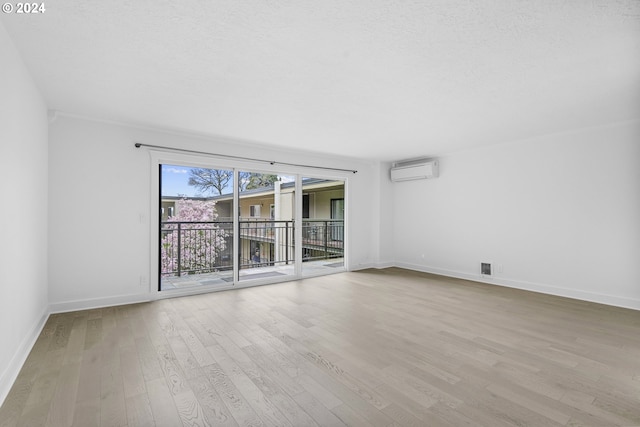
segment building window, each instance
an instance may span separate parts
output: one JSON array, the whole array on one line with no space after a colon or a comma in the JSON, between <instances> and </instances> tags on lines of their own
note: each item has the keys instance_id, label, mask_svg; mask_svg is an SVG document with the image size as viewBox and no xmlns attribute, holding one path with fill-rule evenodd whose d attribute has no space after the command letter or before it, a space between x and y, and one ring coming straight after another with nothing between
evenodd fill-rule
<instances>
[{"instance_id":1,"label":"building window","mask_svg":"<svg viewBox=\"0 0 640 427\"><path fill-rule=\"evenodd\" d=\"M302 214L302 218L310 218L310 201L309 194L303 194L303 198L302 202L303 202Z\"/></svg>"}]
</instances>

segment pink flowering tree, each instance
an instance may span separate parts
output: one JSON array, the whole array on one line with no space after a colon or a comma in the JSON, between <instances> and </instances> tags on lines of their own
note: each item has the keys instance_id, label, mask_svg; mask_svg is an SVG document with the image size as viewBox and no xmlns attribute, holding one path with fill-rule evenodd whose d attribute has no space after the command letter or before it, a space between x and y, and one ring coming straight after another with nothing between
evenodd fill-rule
<instances>
[{"instance_id":1,"label":"pink flowering tree","mask_svg":"<svg viewBox=\"0 0 640 427\"><path fill-rule=\"evenodd\" d=\"M163 277L169 276L211 272L216 270L216 261L226 246L225 240L227 233L218 225L214 223L218 216L215 206L215 201L208 201L194 200L183 198L177 202L176 214L168 219L169 224L164 224L162 228L161 241L161 272Z\"/></svg>"}]
</instances>

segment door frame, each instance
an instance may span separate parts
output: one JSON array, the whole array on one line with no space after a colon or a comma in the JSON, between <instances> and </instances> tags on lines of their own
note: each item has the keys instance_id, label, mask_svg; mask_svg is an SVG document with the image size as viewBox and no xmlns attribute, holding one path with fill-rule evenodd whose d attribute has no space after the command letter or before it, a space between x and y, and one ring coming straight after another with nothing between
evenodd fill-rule
<instances>
[{"instance_id":1,"label":"door frame","mask_svg":"<svg viewBox=\"0 0 640 427\"><path fill-rule=\"evenodd\" d=\"M244 281L238 281L239 266L234 256L233 280L229 287L212 289L201 287L159 291L160 274L159 255L160 224L159 211L161 202L160 187L160 164L174 164L192 167L227 169L234 171L234 198L233 209L234 223L233 232L234 250L237 250L239 243L239 192L237 187L239 171L247 171L296 176L295 192L295 242L302 242L302 178L311 176L315 178L344 181L344 222L345 232L343 253L345 269L335 272L349 271L349 238L347 238L349 227L349 172L333 171L329 174L313 169L295 166L286 167L263 165L248 160L219 158L214 155L196 155L160 150L149 150L151 169L149 209L149 252L150 256L149 269L148 291L156 299L169 298L179 296L213 292L220 290L236 289L284 282L302 279L302 244L295 244L295 266L293 275ZM304 278L311 277L305 274Z\"/></svg>"}]
</instances>

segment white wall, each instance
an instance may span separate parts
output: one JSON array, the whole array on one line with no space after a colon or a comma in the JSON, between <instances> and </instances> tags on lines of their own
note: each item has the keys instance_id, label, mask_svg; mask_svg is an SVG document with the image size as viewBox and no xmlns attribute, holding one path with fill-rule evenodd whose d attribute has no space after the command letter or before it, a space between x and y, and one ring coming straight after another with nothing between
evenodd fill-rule
<instances>
[{"instance_id":1,"label":"white wall","mask_svg":"<svg viewBox=\"0 0 640 427\"><path fill-rule=\"evenodd\" d=\"M440 159L441 176L436 179L394 184L394 243L396 264L410 268L466 278L485 280L479 276L479 262L490 261L494 266L494 277L485 281L509 286L640 309L640 121L543 137L445 156ZM501 264L503 270L495 272Z\"/></svg>"},{"instance_id":2,"label":"white wall","mask_svg":"<svg viewBox=\"0 0 640 427\"><path fill-rule=\"evenodd\" d=\"M4 399L46 318L48 305L47 284L47 109L2 23L0 23L0 192L3 202L0 212L0 222L2 228L0 246L0 405Z\"/></svg>"},{"instance_id":3,"label":"white wall","mask_svg":"<svg viewBox=\"0 0 640 427\"><path fill-rule=\"evenodd\" d=\"M444 156L440 159L441 175L438 179L390 184L387 163L378 164L299 153L282 152L220 139L209 139L60 116L50 127L50 223L49 264L50 301L55 311L148 299L153 285L140 285L140 276L148 276L151 254L150 233L151 173L149 152L132 147L135 141L279 161L359 169L359 173L351 176L348 191L350 221L350 269L393 265L480 280L479 262L488 261L494 263L493 283L624 306L640 308L640 270L636 264L640 256L640 146L638 122L551 136Z\"/></svg>"},{"instance_id":4,"label":"white wall","mask_svg":"<svg viewBox=\"0 0 640 427\"><path fill-rule=\"evenodd\" d=\"M140 276L150 276L149 268L152 249L150 244L151 164L149 152L145 149L134 148L134 142L178 147L223 154L276 160L284 162L359 169L359 173L349 175L349 207L352 217L358 219L350 223L350 264L353 269L372 265L376 259L378 242L370 232L372 226L371 211L376 209L370 196L378 191L373 178L375 164L349 159L339 159L302 153L284 152L221 139L210 139L85 120L62 115L50 125L49 224L50 230L49 253L49 294L53 312L148 299L157 285L140 285ZM311 169L312 176L318 176L318 171ZM275 166L282 171L286 166Z\"/></svg>"},{"instance_id":5,"label":"white wall","mask_svg":"<svg viewBox=\"0 0 640 427\"><path fill-rule=\"evenodd\" d=\"M391 162L379 162L377 170L377 177L379 192L375 195L377 208L375 214L377 221L374 231L379 241L377 259L377 266L381 268L394 266L394 232L395 228L394 213L394 200L393 193L395 188L389 179Z\"/></svg>"}]
</instances>

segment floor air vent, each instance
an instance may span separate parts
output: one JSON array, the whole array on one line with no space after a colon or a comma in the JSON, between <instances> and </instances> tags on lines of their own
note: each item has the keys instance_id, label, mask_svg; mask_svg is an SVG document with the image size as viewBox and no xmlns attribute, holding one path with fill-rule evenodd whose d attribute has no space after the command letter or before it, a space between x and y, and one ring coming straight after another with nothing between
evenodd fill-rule
<instances>
[{"instance_id":1,"label":"floor air vent","mask_svg":"<svg viewBox=\"0 0 640 427\"><path fill-rule=\"evenodd\" d=\"M492 274L492 268L490 263L481 263L481 274L484 276L491 276Z\"/></svg>"}]
</instances>

